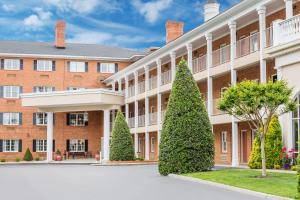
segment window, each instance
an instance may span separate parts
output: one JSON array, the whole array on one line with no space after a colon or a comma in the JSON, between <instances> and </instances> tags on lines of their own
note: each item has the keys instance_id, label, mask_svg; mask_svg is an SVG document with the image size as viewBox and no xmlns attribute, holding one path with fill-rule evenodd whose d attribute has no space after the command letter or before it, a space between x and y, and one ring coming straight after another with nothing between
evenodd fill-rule
<instances>
[{"instance_id":1,"label":"window","mask_svg":"<svg viewBox=\"0 0 300 200\"><path fill-rule=\"evenodd\" d=\"M250 53L252 53L258 51L258 33L256 32L252 32L250 35Z\"/></svg>"},{"instance_id":2,"label":"window","mask_svg":"<svg viewBox=\"0 0 300 200\"><path fill-rule=\"evenodd\" d=\"M152 154L155 150L155 144L156 140L155 137L151 137L150 142L150 152L152 152Z\"/></svg>"},{"instance_id":3,"label":"window","mask_svg":"<svg viewBox=\"0 0 300 200\"><path fill-rule=\"evenodd\" d=\"M139 137L138 140L138 152L142 152L142 138Z\"/></svg>"},{"instance_id":4,"label":"window","mask_svg":"<svg viewBox=\"0 0 300 200\"><path fill-rule=\"evenodd\" d=\"M220 44L220 64L222 64L226 62L226 44L222 44L221 46Z\"/></svg>"},{"instance_id":5,"label":"window","mask_svg":"<svg viewBox=\"0 0 300 200\"><path fill-rule=\"evenodd\" d=\"M293 113L292 111L292 125L293 141L293 145L296 153L297 152L298 154L299 150L299 143L298 145L300 130L300 100L300 96L299 94L295 100L296 105L297 103L297 111L296 109Z\"/></svg>"},{"instance_id":6,"label":"window","mask_svg":"<svg viewBox=\"0 0 300 200\"><path fill-rule=\"evenodd\" d=\"M17 140L3 140L3 151L6 152L18 152L19 148L18 149L19 143L19 141Z\"/></svg>"},{"instance_id":7,"label":"window","mask_svg":"<svg viewBox=\"0 0 300 200\"><path fill-rule=\"evenodd\" d=\"M251 135L252 139L251 144L253 149L253 145L254 141L258 134L258 130L257 129L253 129Z\"/></svg>"},{"instance_id":8,"label":"window","mask_svg":"<svg viewBox=\"0 0 300 200\"><path fill-rule=\"evenodd\" d=\"M115 73L115 63L101 63L100 66L100 72L103 73Z\"/></svg>"},{"instance_id":9,"label":"window","mask_svg":"<svg viewBox=\"0 0 300 200\"><path fill-rule=\"evenodd\" d=\"M88 113L73 113L69 114L69 125L72 126L84 126L88 124L85 122L88 122Z\"/></svg>"},{"instance_id":10,"label":"window","mask_svg":"<svg viewBox=\"0 0 300 200\"><path fill-rule=\"evenodd\" d=\"M69 67L69 71L72 72L86 72L85 63L86 62L70 62Z\"/></svg>"},{"instance_id":11,"label":"window","mask_svg":"<svg viewBox=\"0 0 300 200\"><path fill-rule=\"evenodd\" d=\"M68 87L68 90L71 91L81 90L85 90L85 88L79 87Z\"/></svg>"},{"instance_id":12,"label":"window","mask_svg":"<svg viewBox=\"0 0 300 200\"><path fill-rule=\"evenodd\" d=\"M3 124L6 125L19 125L20 123L20 113L3 113Z\"/></svg>"},{"instance_id":13,"label":"window","mask_svg":"<svg viewBox=\"0 0 300 200\"><path fill-rule=\"evenodd\" d=\"M36 140L36 152L46 152L47 150L47 140Z\"/></svg>"},{"instance_id":14,"label":"window","mask_svg":"<svg viewBox=\"0 0 300 200\"><path fill-rule=\"evenodd\" d=\"M278 78L277 74L273 74L275 75L272 75L272 81L273 83L277 82Z\"/></svg>"},{"instance_id":15,"label":"window","mask_svg":"<svg viewBox=\"0 0 300 200\"><path fill-rule=\"evenodd\" d=\"M221 143L222 153L227 153L227 132L225 131L224 130L221 134Z\"/></svg>"},{"instance_id":16,"label":"window","mask_svg":"<svg viewBox=\"0 0 300 200\"><path fill-rule=\"evenodd\" d=\"M35 121L36 119L36 125L47 125L47 113L41 112L39 113L35 113L35 118L36 116Z\"/></svg>"},{"instance_id":17,"label":"window","mask_svg":"<svg viewBox=\"0 0 300 200\"><path fill-rule=\"evenodd\" d=\"M21 68L21 61L18 59L4 59L4 69L7 70L20 70Z\"/></svg>"},{"instance_id":18,"label":"window","mask_svg":"<svg viewBox=\"0 0 300 200\"><path fill-rule=\"evenodd\" d=\"M70 140L70 143L69 148L70 152L85 152L85 140L81 139L74 139Z\"/></svg>"},{"instance_id":19,"label":"window","mask_svg":"<svg viewBox=\"0 0 300 200\"><path fill-rule=\"evenodd\" d=\"M4 98L19 98L20 91L20 87L18 86L3 86Z\"/></svg>"},{"instance_id":20,"label":"window","mask_svg":"<svg viewBox=\"0 0 300 200\"><path fill-rule=\"evenodd\" d=\"M34 92L37 93L41 93L50 92L54 91L54 87L46 86L37 86L35 87L34 88Z\"/></svg>"},{"instance_id":21,"label":"window","mask_svg":"<svg viewBox=\"0 0 300 200\"><path fill-rule=\"evenodd\" d=\"M37 60L36 69L38 71L52 71L53 69L53 61L49 60Z\"/></svg>"}]
</instances>

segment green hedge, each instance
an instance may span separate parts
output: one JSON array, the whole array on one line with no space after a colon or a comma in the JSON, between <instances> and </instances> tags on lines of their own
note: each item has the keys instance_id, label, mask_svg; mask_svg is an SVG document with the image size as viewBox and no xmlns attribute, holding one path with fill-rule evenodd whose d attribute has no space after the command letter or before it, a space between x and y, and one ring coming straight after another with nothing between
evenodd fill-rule
<instances>
[{"instance_id":1,"label":"green hedge","mask_svg":"<svg viewBox=\"0 0 300 200\"><path fill-rule=\"evenodd\" d=\"M159 170L160 174L165 175L172 173L178 174L209 170L214 166L214 138L212 132L212 128L206 109L204 102L201 98L200 92L196 83L186 63L186 61L182 60L177 68L176 77L172 87L171 93L163 125L161 136L159 159Z\"/></svg>"},{"instance_id":2,"label":"green hedge","mask_svg":"<svg viewBox=\"0 0 300 200\"><path fill-rule=\"evenodd\" d=\"M27 148L23 159L25 161L32 161L33 159L33 157L31 151L30 152L29 148Z\"/></svg>"}]
</instances>

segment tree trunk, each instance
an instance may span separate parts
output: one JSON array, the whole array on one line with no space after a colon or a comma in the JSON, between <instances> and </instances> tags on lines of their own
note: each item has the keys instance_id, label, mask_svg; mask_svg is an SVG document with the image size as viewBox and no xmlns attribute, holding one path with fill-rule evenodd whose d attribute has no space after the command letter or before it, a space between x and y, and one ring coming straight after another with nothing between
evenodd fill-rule
<instances>
[{"instance_id":1,"label":"tree trunk","mask_svg":"<svg viewBox=\"0 0 300 200\"><path fill-rule=\"evenodd\" d=\"M266 164L265 149L265 129L264 132L261 137L261 151L262 167L262 177L266 177L267 175L266 168Z\"/></svg>"}]
</instances>

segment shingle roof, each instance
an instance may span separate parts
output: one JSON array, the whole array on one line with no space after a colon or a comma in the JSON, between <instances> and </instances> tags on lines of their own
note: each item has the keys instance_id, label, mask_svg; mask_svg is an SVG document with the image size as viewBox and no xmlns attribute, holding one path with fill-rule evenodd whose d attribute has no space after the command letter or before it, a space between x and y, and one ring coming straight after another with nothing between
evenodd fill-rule
<instances>
[{"instance_id":1,"label":"shingle roof","mask_svg":"<svg viewBox=\"0 0 300 200\"><path fill-rule=\"evenodd\" d=\"M0 53L15 54L25 54L44 55L48 55L71 56L88 57L111 58L128 59L133 56L140 55L144 55L147 53L143 52L133 51L133 50L122 48L107 46L95 44L84 44L66 43L66 49L59 49L55 47L54 43L40 42L34 42L12 41L0 41Z\"/></svg>"}]
</instances>

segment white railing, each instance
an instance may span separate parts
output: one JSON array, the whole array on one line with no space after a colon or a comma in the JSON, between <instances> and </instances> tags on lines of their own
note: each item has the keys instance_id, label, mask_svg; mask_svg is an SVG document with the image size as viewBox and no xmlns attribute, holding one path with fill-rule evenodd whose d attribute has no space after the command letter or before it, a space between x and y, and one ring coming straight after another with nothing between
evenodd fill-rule
<instances>
[{"instance_id":1,"label":"white railing","mask_svg":"<svg viewBox=\"0 0 300 200\"><path fill-rule=\"evenodd\" d=\"M273 39L274 45L277 45L290 42L295 40L300 39L300 15L297 15L289 19L281 21L279 20L274 22L273 27Z\"/></svg>"},{"instance_id":2,"label":"white railing","mask_svg":"<svg viewBox=\"0 0 300 200\"><path fill-rule=\"evenodd\" d=\"M128 89L128 96L131 97L135 95L135 89L134 84L133 86L129 86Z\"/></svg>"},{"instance_id":3,"label":"white railing","mask_svg":"<svg viewBox=\"0 0 300 200\"><path fill-rule=\"evenodd\" d=\"M149 113L149 125L156 125L157 123L157 112L153 113Z\"/></svg>"},{"instance_id":4,"label":"white railing","mask_svg":"<svg viewBox=\"0 0 300 200\"><path fill-rule=\"evenodd\" d=\"M193 60L193 74L195 74L205 70L206 68L206 62L207 58L206 55L204 55L200 57Z\"/></svg>"},{"instance_id":5,"label":"white railing","mask_svg":"<svg viewBox=\"0 0 300 200\"><path fill-rule=\"evenodd\" d=\"M128 119L128 122L129 128L134 128L135 126L135 117L132 117Z\"/></svg>"},{"instance_id":6,"label":"white railing","mask_svg":"<svg viewBox=\"0 0 300 200\"><path fill-rule=\"evenodd\" d=\"M273 46L273 27L272 26L266 29L266 47L270 47Z\"/></svg>"},{"instance_id":7,"label":"white railing","mask_svg":"<svg viewBox=\"0 0 300 200\"><path fill-rule=\"evenodd\" d=\"M145 92L145 81L142 81L138 83L138 94L141 94Z\"/></svg>"},{"instance_id":8,"label":"white railing","mask_svg":"<svg viewBox=\"0 0 300 200\"><path fill-rule=\"evenodd\" d=\"M138 127L144 127L145 125L145 115L142 115L138 116Z\"/></svg>"},{"instance_id":9,"label":"white railing","mask_svg":"<svg viewBox=\"0 0 300 200\"><path fill-rule=\"evenodd\" d=\"M165 85L169 83L171 83L171 79L172 79L171 75L171 71L169 70L170 71L166 71L161 74L161 85Z\"/></svg>"},{"instance_id":10,"label":"white railing","mask_svg":"<svg viewBox=\"0 0 300 200\"><path fill-rule=\"evenodd\" d=\"M259 32L252 34L249 36L238 41L237 40L236 49L236 57L239 58L250 54L255 52L259 50Z\"/></svg>"},{"instance_id":11,"label":"white railing","mask_svg":"<svg viewBox=\"0 0 300 200\"><path fill-rule=\"evenodd\" d=\"M149 81L149 90L151 90L157 88L157 76L154 76L150 78Z\"/></svg>"},{"instance_id":12,"label":"white railing","mask_svg":"<svg viewBox=\"0 0 300 200\"><path fill-rule=\"evenodd\" d=\"M230 45L226 45L228 46L225 46L217 50L213 51L212 55L213 61L213 67L215 67L222 64L226 63L230 61Z\"/></svg>"}]
</instances>

